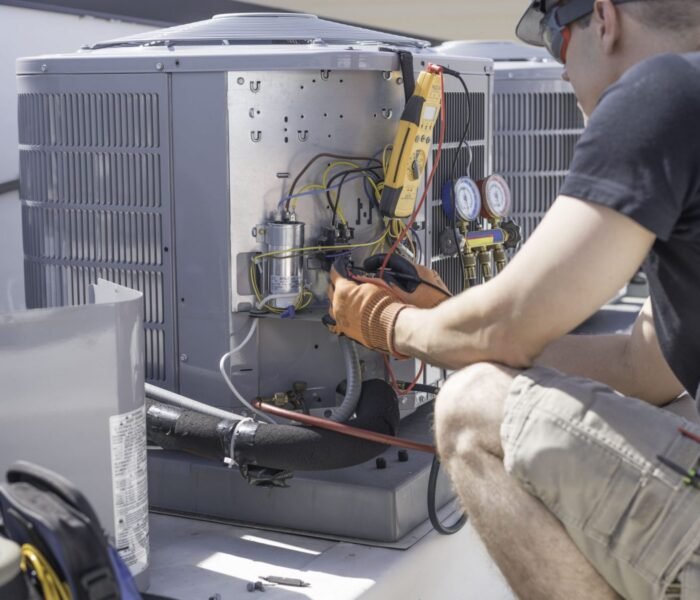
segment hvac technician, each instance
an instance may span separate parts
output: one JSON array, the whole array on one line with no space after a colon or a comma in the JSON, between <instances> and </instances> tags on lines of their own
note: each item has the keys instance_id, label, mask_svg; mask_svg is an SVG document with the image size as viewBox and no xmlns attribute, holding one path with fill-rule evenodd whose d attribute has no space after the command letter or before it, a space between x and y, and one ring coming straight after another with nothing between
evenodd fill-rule
<instances>
[{"instance_id":1,"label":"hvac technician","mask_svg":"<svg viewBox=\"0 0 700 600\"><path fill-rule=\"evenodd\" d=\"M685 390L700 400L700 46L700 2L696 0L534 0L518 26L518 37L534 45L544 45L562 63L589 120L558 199L519 254L497 278L427 310L405 304L372 283L357 284L335 274L329 294L337 326L333 329L377 350L424 359L431 364L457 370L443 388L436 402L436 432L439 451L474 525L518 597L531 599L627 597L636 600L660 598L681 586L682 598L700 598L700 492L682 473L698 466L700 446L678 429L700 435L700 428L661 408ZM643 262L652 292L629 335L565 336L625 285Z\"/></svg>"}]
</instances>

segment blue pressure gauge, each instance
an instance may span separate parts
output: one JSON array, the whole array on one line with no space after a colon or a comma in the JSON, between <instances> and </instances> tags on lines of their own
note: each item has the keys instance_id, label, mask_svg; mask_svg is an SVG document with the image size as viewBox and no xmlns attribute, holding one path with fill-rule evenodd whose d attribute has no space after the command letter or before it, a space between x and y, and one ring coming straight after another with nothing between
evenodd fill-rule
<instances>
[{"instance_id":1,"label":"blue pressure gauge","mask_svg":"<svg viewBox=\"0 0 700 600\"><path fill-rule=\"evenodd\" d=\"M456 182L448 181L443 184L441 197L443 210L450 221L454 218L464 221L473 221L478 219L481 209L481 193L476 183L470 177L461 177Z\"/></svg>"}]
</instances>

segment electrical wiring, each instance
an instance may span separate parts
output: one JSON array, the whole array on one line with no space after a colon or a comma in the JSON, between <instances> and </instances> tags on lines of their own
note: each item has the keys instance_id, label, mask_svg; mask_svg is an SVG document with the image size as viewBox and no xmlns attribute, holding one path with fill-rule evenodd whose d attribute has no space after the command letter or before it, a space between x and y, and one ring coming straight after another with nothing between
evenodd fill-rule
<instances>
[{"instance_id":1,"label":"electrical wiring","mask_svg":"<svg viewBox=\"0 0 700 600\"><path fill-rule=\"evenodd\" d=\"M234 395L243 405L269 423L276 424L276 421L253 406L241 395L231 380L226 370L225 363L232 355L240 351L250 340L253 336L257 328L258 323L258 319L253 319L253 322L248 333L242 342L236 347L222 356L219 362L219 370L227 385Z\"/></svg>"},{"instance_id":2,"label":"electrical wiring","mask_svg":"<svg viewBox=\"0 0 700 600\"><path fill-rule=\"evenodd\" d=\"M346 155L342 155L330 153L321 153L311 158L297 175L291 184L289 195L293 197L296 186L303 175L313 164L317 160L321 158L332 158L338 160L359 160L369 162L375 162L381 166L381 162L377 158L358 156ZM286 209L289 210L289 200L286 204Z\"/></svg>"},{"instance_id":3,"label":"electrical wiring","mask_svg":"<svg viewBox=\"0 0 700 600\"><path fill-rule=\"evenodd\" d=\"M333 207L332 225L335 226L338 208L340 204L341 192L348 175L358 172L368 173L377 175L373 172L382 167L360 167L355 169L351 169L337 173L329 180L328 185L332 184L335 179L341 178L336 197L335 203L332 203L330 192L326 192L328 201Z\"/></svg>"},{"instance_id":4,"label":"electrical wiring","mask_svg":"<svg viewBox=\"0 0 700 600\"><path fill-rule=\"evenodd\" d=\"M69 587L67 583L63 582L53 567L41 552L35 546L28 544L21 545L21 555L20 568L25 573L33 573L41 587L42 596L44 600L71 600L72 595Z\"/></svg>"},{"instance_id":5,"label":"electrical wiring","mask_svg":"<svg viewBox=\"0 0 700 600\"><path fill-rule=\"evenodd\" d=\"M322 246L295 248L262 253L252 257L249 270L249 276L252 289L257 301L261 302L263 298L259 288L256 273L256 268L261 260L273 256L284 254L313 252L330 250L335 252L359 248L374 247L378 244L382 244L388 235L388 229L387 228L378 239L367 242L332 246ZM298 298L294 306L296 310L302 310L308 307L313 300L313 294L309 291L304 289ZM275 314L281 314L285 310L267 305L261 305L267 310Z\"/></svg>"},{"instance_id":6,"label":"electrical wiring","mask_svg":"<svg viewBox=\"0 0 700 600\"><path fill-rule=\"evenodd\" d=\"M265 412L281 417L296 421L300 423L330 430L339 433L378 443L435 454L436 450L434 446L417 442L403 438L382 434L367 430L354 427L326 419L298 413L257 401L254 403L256 407Z\"/></svg>"}]
</instances>

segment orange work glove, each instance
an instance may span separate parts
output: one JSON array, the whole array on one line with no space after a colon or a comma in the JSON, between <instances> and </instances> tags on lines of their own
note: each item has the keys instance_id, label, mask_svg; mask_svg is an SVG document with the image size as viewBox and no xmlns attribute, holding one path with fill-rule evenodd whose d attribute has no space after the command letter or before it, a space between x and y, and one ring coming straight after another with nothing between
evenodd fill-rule
<instances>
[{"instance_id":1,"label":"orange work glove","mask_svg":"<svg viewBox=\"0 0 700 600\"><path fill-rule=\"evenodd\" d=\"M447 287L437 272L422 265L417 265L397 254L393 254L389 259L382 278L388 283L391 291L399 301L420 308L432 308L452 296ZM368 257L364 262L364 270L367 275L378 276L386 254L378 254Z\"/></svg>"},{"instance_id":2,"label":"orange work glove","mask_svg":"<svg viewBox=\"0 0 700 600\"><path fill-rule=\"evenodd\" d=\"M375 283L369 282L359 282L350 278L347 269L347 261L339 259L334 264L330 273L331 281L327 292L330 302L329 313L323 317L323 321L330 331L339 335L344 335L371 349L399 357L393 346L393 330L398 315L407 305L397 301L386 284L379 280Z\"/></svg>"}]
</instances>

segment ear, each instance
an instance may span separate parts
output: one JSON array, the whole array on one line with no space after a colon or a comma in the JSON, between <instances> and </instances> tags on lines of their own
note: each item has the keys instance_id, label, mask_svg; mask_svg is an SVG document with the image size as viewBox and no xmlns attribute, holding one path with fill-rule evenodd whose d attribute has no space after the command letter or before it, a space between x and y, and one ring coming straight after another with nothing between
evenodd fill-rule
<instances>
[{"instance_id":1,"label":"ear","mask_svg":"<svg viewBox=\"0 0 700 600\"><path fill-rule=\"evenodd\" d=\"M617 7L612 0L595 0L592 25L596 28L596 32L601 43L603 51L608 55L613 53L619 43L621 32L621 28L620 15Z\"/></svg>"}]
</instances>

